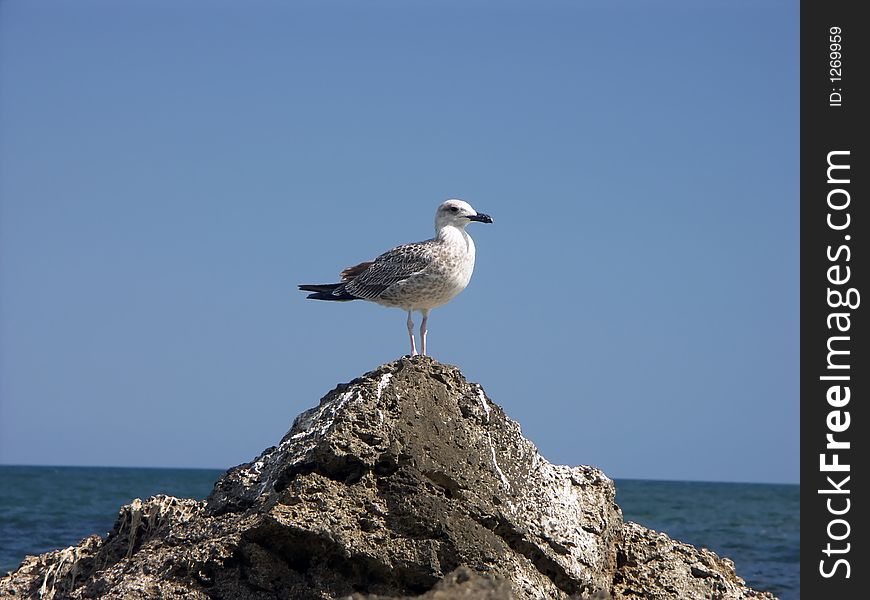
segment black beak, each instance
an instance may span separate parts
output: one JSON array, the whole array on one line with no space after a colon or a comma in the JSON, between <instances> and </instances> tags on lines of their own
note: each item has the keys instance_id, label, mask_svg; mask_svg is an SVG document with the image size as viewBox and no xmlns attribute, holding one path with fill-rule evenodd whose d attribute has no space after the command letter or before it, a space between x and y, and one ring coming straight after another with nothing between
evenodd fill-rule
<instances>
[{"instance_id":1,"label":"black beak","mask_svg":"<svg viewBox=\"0 0 870 600\"><path fill-rule=\"evenodd\" d=\"M478 213L475 215L466 217L470 220L485 223L492 223L493 219L489 215L482 213Z\"/></svg>"}]
</instances>

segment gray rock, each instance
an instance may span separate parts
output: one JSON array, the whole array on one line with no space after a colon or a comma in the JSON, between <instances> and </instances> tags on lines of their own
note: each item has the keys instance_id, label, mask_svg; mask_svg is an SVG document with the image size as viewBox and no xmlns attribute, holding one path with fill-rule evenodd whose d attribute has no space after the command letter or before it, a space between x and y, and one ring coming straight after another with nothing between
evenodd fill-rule
<instances>
[{"instance_id":1,"label":"gray rock","mask_svg":"<svg viewBox=\"0 0 870 600\"><path fill-rule=\"evenodd\" d=\"M202 502L158 496L123 507L113 530L104 540L94 535L77 546L26 559L19 569L0 580L0 598L109 598L362 599L393 598L543 599L774 598L747 588L729 561L622 520L612 481L596 468L556 466L547 462L479 385L467 382L458 369L424 357L405 357L334 389L314 408L299 415L278 446L271 447L250 463L231 469L218 480L210 497Z\"/></svg>"},{"instance_id":2,"label":"gray rock","mask_svg":"<svg viewBox=\"0 0 870 600\"><path fill-rule=\"evenodd\" d=\"M747 587L744 580L737 576L733 561L718 556L708 549L698 549L690 545L670 539L666 534L650 530L632 522L625 522L623 529L623 536L618 545L618 558L619 566L612 591L615 598L627 600L668 600L678 598L718 599L725 600L770 599L772 595L765 592L758 592Z\"/></svg>"}]
</instances>

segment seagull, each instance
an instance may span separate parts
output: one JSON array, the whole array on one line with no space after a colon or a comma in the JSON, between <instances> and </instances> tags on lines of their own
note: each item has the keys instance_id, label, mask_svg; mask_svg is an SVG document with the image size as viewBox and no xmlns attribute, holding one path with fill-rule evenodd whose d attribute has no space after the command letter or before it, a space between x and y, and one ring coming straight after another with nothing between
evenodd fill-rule
<instances>
[{"instance_id":1,"label":"seagull","mask_svg":"<svg viewBox=\"0 0 870 600\"><path fill-rule=\"evenodd\" d=\"M369 261L346 268L340 273L341 283L299 285L299 290L312 292L306 298L330 301L368 300L384 306L401 308L408 313L407 327L412 355L417 355L414 333L413 311L419 311L423 317L420 326L421 355L427 354L427 321L431 310L448 302L466 288L472 275L475 259L475 244L465 229L470 222L493 223L489 215L477 212L467 201L451 199L444 202L437 208L435 216L435 237L424 241L400 245Z\"/></svg>"}]
</instances>

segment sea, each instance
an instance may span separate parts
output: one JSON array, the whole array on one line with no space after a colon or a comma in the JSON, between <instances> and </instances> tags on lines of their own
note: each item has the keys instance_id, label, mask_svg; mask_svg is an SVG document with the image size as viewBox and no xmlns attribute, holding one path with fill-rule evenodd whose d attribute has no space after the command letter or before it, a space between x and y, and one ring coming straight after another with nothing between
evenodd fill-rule
<instances>
[{"instance_id":1,"label":"sea","mask_svg":"<svg viewBox=\"0 0 870 600\"><path fill-rule=\"evenodd\" d=\"M735 562L737 573L754 589L773 592L781 600L799 600L800 575L799 568L799 485L693 482L617 479L617 501L626 519L667 534L674 539L709 549ZM0 573L15 570L26 556L73 545L91 534L105 535L112 527L120 507L136 498L146 498L160 493L180 497L204 499L211 491L222 470L90 467L0 466Z\"/></svg>"}]
</instances>

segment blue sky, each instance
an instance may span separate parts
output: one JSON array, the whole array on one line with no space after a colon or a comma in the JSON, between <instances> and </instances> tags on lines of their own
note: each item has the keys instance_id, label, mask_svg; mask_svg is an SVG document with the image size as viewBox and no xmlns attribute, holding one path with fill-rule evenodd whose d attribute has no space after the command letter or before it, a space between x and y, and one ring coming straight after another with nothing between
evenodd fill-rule
<instances>
[{"instance_id":1,"label":"blue sky","mask_svg":"<svg viewBox=\"0 0 870 600\"><path fill-rule=\"evenodd\" d=\"M461 197L495 218L495 224L469 226L479 248L475 273L468 290L430 316L429 353L481 383L553 463L596 465L615 478L798 482L799 431L799 70L798 2L398 2L29 2L11 0L0 5L0 463L204 467L225 468L249 460L281 438L295 416L333 387L408 352L403 312L363 302L337 304L306 301L296 284L333 281L340 270L401 243L431 238L435 207L446 198Z\"/></svg>"}]
</instances>

